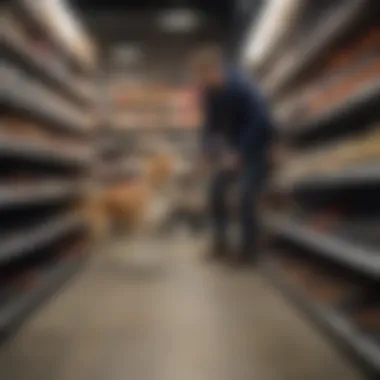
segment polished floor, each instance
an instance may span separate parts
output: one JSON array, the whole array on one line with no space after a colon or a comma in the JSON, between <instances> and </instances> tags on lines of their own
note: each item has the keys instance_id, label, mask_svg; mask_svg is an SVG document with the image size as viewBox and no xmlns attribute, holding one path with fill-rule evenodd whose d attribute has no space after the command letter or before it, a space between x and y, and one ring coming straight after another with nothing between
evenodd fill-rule
<instances>
[{"instance_id":1,"label":"polished floor","mask_svg":"<svg viewBox=\"0 0 380 380\"><path fill-rule=\"evenodd\" d=\"M89 266L53 300L28 322L14 339L0 349L0 378L6 380L308 380L357 380L362 379L348 361L339 354L296 312L266 282L260 275L248 270L238 272L220 265L205 263L198 254L204 243L183 237L167 242L149 242L130 244L123 240L115 241L104 248Z\"/></svg>"}]
</instances>

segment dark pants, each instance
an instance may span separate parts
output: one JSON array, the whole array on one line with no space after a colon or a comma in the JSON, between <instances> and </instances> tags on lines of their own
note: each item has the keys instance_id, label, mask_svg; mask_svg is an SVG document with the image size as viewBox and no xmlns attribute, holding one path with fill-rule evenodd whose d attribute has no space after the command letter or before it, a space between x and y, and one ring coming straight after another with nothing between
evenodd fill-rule
<instances>
[{"instance_id":1,"label":"dark pants","mask_svg":"<svg viewBox=\"0 0 380 380\"><path fill-rule=\"evenodd\" d=\"M241 255L249 255L254 254L256 247L258 236L258 202L266 174L266 166L263 159L259 159L245 165L238 173L219 172L215 173L211 181L210 198L210 206L212 226L213 227L214 241L217 246L225 246L227 243L228 226L231 220L231 214L228 205L227 198L229 190L236 184L238 185L238 219L240 236L239 251Z\"/></svg>"}]
</instances>

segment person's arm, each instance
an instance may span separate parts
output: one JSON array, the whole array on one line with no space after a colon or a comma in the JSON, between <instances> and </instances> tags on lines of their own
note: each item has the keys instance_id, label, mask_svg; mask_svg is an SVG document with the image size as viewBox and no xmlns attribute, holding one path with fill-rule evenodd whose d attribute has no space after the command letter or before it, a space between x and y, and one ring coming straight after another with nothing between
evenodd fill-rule
<instances>
[{"instance_id":1,"label":"person's arm","mask_svg":"<svg viewBox=\"0 0 380 380\"><path fill-rule=\"evenodd\" d=\"M210 96L205 95L202 100L202 106L203 110L204 120L203 124L201 128L201 134L200 138L201 150L203 157L207 159L211 157L213 146L213 139L215 132L215 111L213 107L212 100Z\"/></svg>"},{"instance_id":2,"label":"person's arm","mask_svg":"<svg viewBox=\"0 0 380 380\"><path fill-rule=\"evenodd\" d=\"M239 141L239 152L243 159L250 156L253 150L258 150L265 149L267 144L269 143L269 137L271 126L270 117L266 105L258 92L254 89L247 85L242 87L240 90L240 95L239 100L241 103L241 112L243 112L242 119L244 124L241 129L242 132Z\"/></svg>"}]
</instances>

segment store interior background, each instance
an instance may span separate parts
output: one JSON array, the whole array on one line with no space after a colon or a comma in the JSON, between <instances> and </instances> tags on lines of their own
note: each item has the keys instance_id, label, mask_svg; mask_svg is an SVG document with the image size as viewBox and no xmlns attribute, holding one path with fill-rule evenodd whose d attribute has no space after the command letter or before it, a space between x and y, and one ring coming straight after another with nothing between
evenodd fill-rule
<instances>
[{"instance_id":1,"label":"store interior background","mask_svg":"<svg viewBox=\"0 0 380 380\"><path fill-rule=\"evenodd\" d=\"M380 21L380 6L376 0L127 0L12 0L0 2L1 40L0 215L0 378L6 380L130 379L265 380L355 380L380 377ZM209 237L206 213L207 174L199 170L199 131L202 123L197 94L188 72L188 56L199 46L212 43L221 47L230 63L243 66L268 102L278 134L271 151L271 170L259 212L262 228L260 259L257 267L236 269L222 263L210 263L203 260Z\"/></svg>"}]
</instances>

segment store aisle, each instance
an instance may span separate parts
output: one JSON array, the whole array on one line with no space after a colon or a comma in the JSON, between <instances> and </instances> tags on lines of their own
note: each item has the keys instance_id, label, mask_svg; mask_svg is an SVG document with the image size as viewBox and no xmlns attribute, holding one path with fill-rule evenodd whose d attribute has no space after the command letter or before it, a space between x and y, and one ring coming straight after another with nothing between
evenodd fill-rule
<instances>
[{"instance_id":1,"label":"store aisle","mask_svg":"<svg viewBox=\"0 0 380 380\"><path fill-rule=\"evenodd\" d=\"M247 270L239 273L222 266L206 264L194 252L201 251L202 243L179 238L169 243L153 244L146 243L147 249L160 248L154 255L160 260L137 262L129 257L131 249L125 241L119 241L106 248L72 284L26 326L14 340L2 348L0 363L2 378L9 380L126 380L255 380L314 380L327 379L356 380L360 378L350 366L282 300L262 278ZM134 246L135 252L140 254L142 246Z\"/></svg>"}]
</instances>

